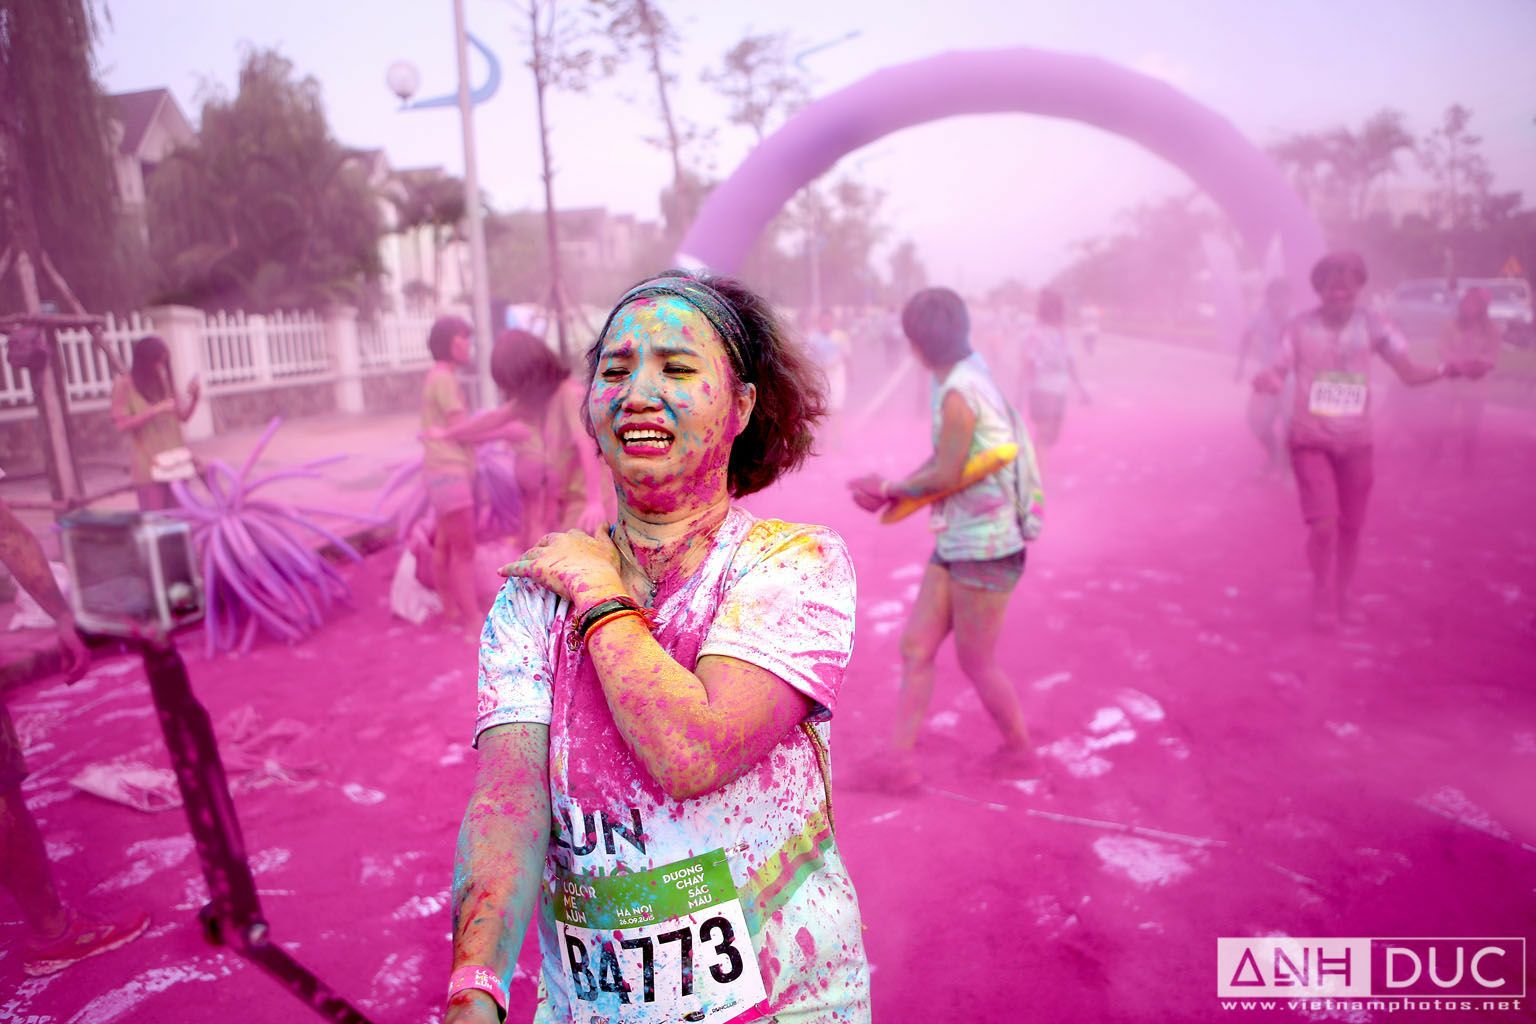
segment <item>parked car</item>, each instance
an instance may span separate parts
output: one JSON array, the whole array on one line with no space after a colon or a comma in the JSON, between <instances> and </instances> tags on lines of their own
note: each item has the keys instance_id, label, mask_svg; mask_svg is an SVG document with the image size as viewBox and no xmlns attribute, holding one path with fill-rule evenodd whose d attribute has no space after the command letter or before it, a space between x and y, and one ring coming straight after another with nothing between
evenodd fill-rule
<instances>
[{"instance_id":1,"label":"parked car","mask_svg":"<svg viewBox=\"0 0 1536 1024\"><path fill-rule=\"evenodd\" d=\"M1522 347L1536 347L1536 327L1533 323L1532 291L1528 282L1519 278L1463 278L1453 281L1438 278L1406 280L1394 289L1387 303L1388 316L1412 339L1432 340L1454 319L1460 297L1473 287L1481 287L1490 294L1490 316L1498 327L1505 342Z\"/></svg>"}]
</instances>

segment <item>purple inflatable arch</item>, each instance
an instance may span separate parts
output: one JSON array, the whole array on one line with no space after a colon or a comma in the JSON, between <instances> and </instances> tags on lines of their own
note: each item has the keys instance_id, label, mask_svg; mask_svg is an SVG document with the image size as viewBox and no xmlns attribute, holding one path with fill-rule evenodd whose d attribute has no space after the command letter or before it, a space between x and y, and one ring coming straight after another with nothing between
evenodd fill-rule
<instances>
[{"instance_id":1,"label":"purple inflatable arch","mask_svg":"<svg viewBox=\"0 0 1536 1024\"><path fill-rule=\"evenodd\" d=\"M761 229L797 191L830 169L841 157L895 131L951 116L986 113L1030 113L1079 121L1130 139L1180 168L1223 208L1252 250L1262 259L1273 239L1280 239L1287 277L1300 286L1323 249L1323 235L1307 209L1267 156L1243 137L1226 119L1159 80L1097 58L1024 48L955 52L881 70L812 104L754 149L736 171L710 195L680 246L679 262L729 274L737 271Z\"/></svg>"}]
</instances>

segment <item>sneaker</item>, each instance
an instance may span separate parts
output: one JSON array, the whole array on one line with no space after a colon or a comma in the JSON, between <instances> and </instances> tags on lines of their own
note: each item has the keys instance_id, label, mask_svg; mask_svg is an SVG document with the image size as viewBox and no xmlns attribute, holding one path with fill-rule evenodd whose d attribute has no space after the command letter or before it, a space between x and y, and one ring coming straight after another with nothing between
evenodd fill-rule
<instances>
[{"instance_id":1,"label":"sneaker","mask_svg":"<svg viewBox=\"0 0 1536 1024\"><path fill-rule=\"evenodd\" d=\"M24 954L24 970L27 975L37 977L53 974L91 956L116 949L140 937L148 928L151 919L143 912L117 921L102 921L85 917L73 910L66 910L68 920L63 932L53 938L28 940Z\"/></svg>"}]
</instances>

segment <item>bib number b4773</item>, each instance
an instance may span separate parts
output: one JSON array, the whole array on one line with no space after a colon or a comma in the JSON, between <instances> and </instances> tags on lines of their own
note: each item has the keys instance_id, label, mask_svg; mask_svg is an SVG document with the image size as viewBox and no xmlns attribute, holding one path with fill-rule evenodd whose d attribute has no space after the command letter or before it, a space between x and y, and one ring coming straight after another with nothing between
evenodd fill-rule
<instances>
[{"instance_id":1,"label":"bib number b4773","mask_svg":"<svg viewBox=\"0 0 1536 1024\"><path fill-rule=\"evenodd\" d=\"M722 850L643 872L608 876L557 875L554 904L563 964L580 1021L584 1005L605 1019L630 1024L679 1021L724 1023L750 1011L765 999L766 993L738 895Z\"/></svg>"}]
</instances>

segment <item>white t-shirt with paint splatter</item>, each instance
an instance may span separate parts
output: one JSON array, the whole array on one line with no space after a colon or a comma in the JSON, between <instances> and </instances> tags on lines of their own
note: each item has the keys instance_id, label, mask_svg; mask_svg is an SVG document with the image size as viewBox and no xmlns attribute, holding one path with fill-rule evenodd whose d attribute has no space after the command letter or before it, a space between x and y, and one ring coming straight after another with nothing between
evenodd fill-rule
<instances>
[{"instance_id":1,"label":"white t-shirt with paint splatter","mask_svg":"<svg viewBox=\"0 0 1536 1024\"><path fill-rule=\"evenodd\" d=\"M647 1015L638 977L623 978L634 997L621 1006L617 980L595 994L567 975L565 935L549 889L563 876L615 876L665 867L723 849L741 904L767 995L767 1010L778 1022L868 1022L868 976L856 897L833 837L816 745L803 729L795 729L755 768L719 789L695 799L669 799L629 750L615 724L591 660L564 645L569 606L538 585L513 579L499 593L483 631L476 734L512 721L548 724L552 830L540 916L543 963L538 1021L661 1020ZM691 672L704 655L729 656L771 671L814 702L810 726L825 745L854 633L855 578L842 538L827 528L757 518L733 505L702 565L692 576L657 593L655 637L672 658ZM655 985L678 984L657 967Z\"/></svg>"}]
</instances>

